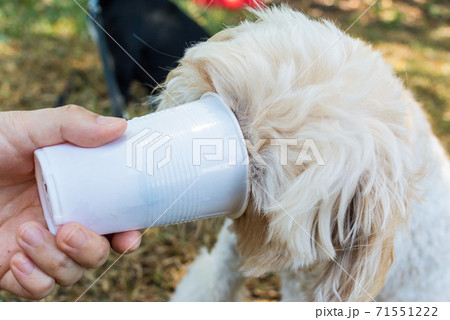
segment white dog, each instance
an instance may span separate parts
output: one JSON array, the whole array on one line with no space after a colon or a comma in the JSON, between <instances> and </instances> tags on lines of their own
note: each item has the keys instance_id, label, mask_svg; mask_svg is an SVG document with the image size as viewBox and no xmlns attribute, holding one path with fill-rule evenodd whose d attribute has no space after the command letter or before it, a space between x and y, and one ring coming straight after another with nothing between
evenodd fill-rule
<instances>
[{"instance_id":1,"label":"white dog","mask_svg":"<svg viewBox=\"0 0 450 320\"><path fill-rule=\"evenodd\" d=\"M283 300L318 301L450 301L450 166L445 152L432 132L423 112L379 53L366 44L345 34L328 21L318 22L286 7L256 11L257 21L244 23L216 34L208 41L190 48L165 82L165 91L159 97L160 108L167 108L198 99L207 91L217 92L234 111L246 138L267 165L263 165L253 157L249 165L250 203L245 213L225 226L214 249L209 254L205 249L193 264L175 292L173 300L220 301L237 299L244 276L259 276L271 271L281 272ZM314 161L295 164L299 150L306 139L314 141L326 164L321 166ZM295 138L299 145L289 145L288 165L280 164L280 147L269 142L273 138Z\"/></svg>"}]
</instances>

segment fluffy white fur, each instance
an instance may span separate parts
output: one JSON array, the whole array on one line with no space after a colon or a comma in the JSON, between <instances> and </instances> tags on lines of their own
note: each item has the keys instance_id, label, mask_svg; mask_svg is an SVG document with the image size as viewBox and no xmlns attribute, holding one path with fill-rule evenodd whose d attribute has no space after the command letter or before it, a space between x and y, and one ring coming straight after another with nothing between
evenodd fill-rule
<instances>
[{"instance_id":1,"label":"fluffy white fur","mask_svg":"<svg viewBox=\"0 0 450 320\"><path fill-rule=\"evenodd\" d=\"M362 41L349 37L328 21L318 22L288 8L282 7L255 12L258 19L220 32L207 41L189 49L176 69L171 72L158 99L160 108L167 108L198 99L206 92L213 91L220 94L236 115L244 133L268 165L263 165L252 159L249 167L251 192L249 206L246 212L229 227L225 226L212 253L203 251L177 289L173 300L219 301L236 299L244 276L259 276L270 271L281 272L283 299L307 301L383 301L450 300L450 168L446 154L432 133L425 115L380 54ZM313 139L326 162L326 166L319 166L313 161L295 166L296 157L304 139ZM287 167L280 164L280 148L260 139L295 138L300 142L298 147L290 147Z\"/></svg>"}]
</instances>

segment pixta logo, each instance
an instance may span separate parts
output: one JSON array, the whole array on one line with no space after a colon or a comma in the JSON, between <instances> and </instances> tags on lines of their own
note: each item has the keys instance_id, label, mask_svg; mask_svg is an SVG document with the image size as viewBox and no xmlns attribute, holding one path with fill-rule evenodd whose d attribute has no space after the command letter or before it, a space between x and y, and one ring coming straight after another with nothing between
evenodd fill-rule
<instances>
[{"instance_id":1,"label":"pixta logo","mask_svg":"<svg viewBox=\"0 0 450 320\"><path fill-rule=\"evenodd\" d=\"M141 172L144 172L149 175L154 175L155 169L159 169L165 166L171 161L172 147L167 143L173 138L158 132L146 128L126 140L126 166L137 170Z\"/></svg>"}]
</instances>

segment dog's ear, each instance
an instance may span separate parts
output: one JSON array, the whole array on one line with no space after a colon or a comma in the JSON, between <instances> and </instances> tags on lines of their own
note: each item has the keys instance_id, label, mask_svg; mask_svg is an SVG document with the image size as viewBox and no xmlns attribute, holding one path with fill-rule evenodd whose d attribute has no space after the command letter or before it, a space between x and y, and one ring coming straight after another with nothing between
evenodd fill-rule
<instances>
[{"instance_id":1,"label":"dog's ear","mask_svg":"<svg viewBox=\"0 0 450 320\"><path fill-rule=\"evenodd\" d=\"M374 299L384 284L385 277L393 261L394 237L400 224L406 221L408 204L413 197L413 187L416 177L410 169L410 146L406 137L406 128L385 122L372 121L370 129L367 124L354 123L355 132L364 132L363 126L371 131L362 136L339 131L339 127L329 126L330 132L324 132L325 126L318 130L307 130L309 134L316 132L314 139L326 162L323 166L313 162L298 166L292 165L282 166L275 160L280 158L267 143L257 150L268 166L258 168L256 164L250 164L252 196L251 205L243 216L235 221L234 226L237 236L238 246L243 258L243 270L249 275L258 276L268 272L288 269L298 272L314 269L314 278L308 281L310 299L320 301L362 301ZM291 164L296 159L288 159Z\"/></svg>"},{"instance_id":2,"label":"dog's ear","mask_svg":"<svg viewBox=\"0 0 450 320\"><path fill-rule=\"evenodd\" d=\"M394 255L394 240L400 226L406 226L410 203L416 198L415 184L423 175L423 167L414 167L411 162L411 144L409 143L406 125L398 126L388 122L379 123L371 127L372 135L372 143L361 145L361 150L365 150L367 157L366 164L350 162L356 171L347 175L344 179L334 205L331 223L331 239L334 250L334 259L322 264L323 272L316 288L316 295L323 300L330 301L340 300L349 301L373 301L383 286L388 271L393 263ZM355 187L353 181L357 181Z\"/></svg>"},{"instance_id":3,"label":"dog's ear","mask_svg":"<svg viewBox=\"0 0 450 320\"><path fill-rule=\"evenodd\" d=\"M370 301L374 299L384 285L385 277L393 262L394 244L394 238L400 224L406 220L407 201L411 198L406 189L390 179L389 174L374 172L377 176L373 177L362 175L354 195L343 215L339 215L339 208L332 226L331 235L335 252L333 259L321 265L323 269L321 278L318 282L315 295L322 300L329 301L341 300L346 301Z\"/></svg>"}]
</instances>

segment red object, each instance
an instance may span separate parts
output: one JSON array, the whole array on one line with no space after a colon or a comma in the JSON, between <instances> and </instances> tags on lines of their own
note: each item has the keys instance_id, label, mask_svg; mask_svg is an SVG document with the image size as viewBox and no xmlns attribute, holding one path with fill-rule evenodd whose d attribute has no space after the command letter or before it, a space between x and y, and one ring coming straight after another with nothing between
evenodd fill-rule
<instances>
[{"instance_id":1,"label":"red object","mask_svg":"<svg viewBox=\"0 0 450 320\"><path fill-rule=\"evenodd\" d=\"M230 9L238 9L242 8L246 6L253 7L263 6L264 5L262 0L194 0L197 4L208 7L220 7Z\"/></svg>"}]
</instances>

